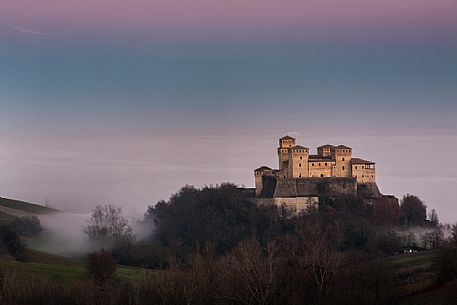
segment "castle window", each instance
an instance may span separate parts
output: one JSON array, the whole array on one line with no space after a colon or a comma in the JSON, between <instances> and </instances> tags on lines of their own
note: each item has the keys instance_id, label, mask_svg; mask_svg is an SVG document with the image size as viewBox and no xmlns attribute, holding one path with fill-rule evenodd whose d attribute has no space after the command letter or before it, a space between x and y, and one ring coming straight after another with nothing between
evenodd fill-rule
<instances>
[{"instance_id":1,"label":"castle window","mask_svg":"<svg viewBox=\"0 0 457 305\"><path fill-rule=\"evenodd\" d=\"M342 170L345 170L345 166L342 166Z\"/></svg>"},{"instance_id":2,"label":"castle window","mask_svg":"<svg viewBox=\"0 0 457 305\"><path fill-rule=\"evenodd\" d=\"M357 170L357 166L355 166L356 171Z\"/></svg>"},{"instance_id":3,"label":"castle window","mask_svg":"<svg viewBox=\"0 0 457 305\"><path fill-rule=\"evenodd\" d=\"M321 174L321 177L324 177L324 174Z\"/></svg>"},{"instance_id":4,"label":"castle window","mask_svg":"<svg viewBox=\"0 0 457 305\"><path fill-rule=\"evenodd\" d=\"M299 174L299 177L301 177L301 174Z\"/></svg>"},{"instance_id":5,"label":"castle window","mask_svg":"<svg viewBox=\"0 0 457 305\"><path fill-rule=\"evenodd\" d=\"M299 167L301 167L301 163L300 162Z\"/></svg>"},{"instance_id":6,"label":"castle window","mask_svg":"<svg viewBox=\"0 0 457 305\"><path fill-rule=\"evenodd\" d=\"M312 166L314 166L314 163L312 163Z\"/></svg>"},{"instance_id":7,"label":"castle window","mask_svg":"<svg viewBox=\"0 0 457 305\"><path fill-rule=\"evenodd\" d=\"M327 163L325 163L325 166L327 166Z\"/></svg>"},{"instance_id":8,"label":"castle window","mask_svg":"<svg viewBox=\"0 0 457 305\"><path fill-rule=\"evenodd\" d=\"M345 161L345 158L342 158L342 161Z\"/></svg>"},{"instance_id":9,"label":"castle window","mask_svg":"<svg viewBox=\"0 0 457 305\"><path fill-rule=\"evenodd\" d=\"M317 164L320 166L321 166L321 163Z\"/></svg>"},{"instance_id":10,"label":"castle window","mask_svg":"<svg viewBox=\"0 0 457 305\"><path fill-rule=\"evenodd\" d=\"M300 155L300 160L302 160L302 157Z\"/></svg>"},{"instance_id":11,"label":"castle window","mask_svg":"<svg viewBox=\"0 0 457 305\"><path fill-rule=\"evenodd\" d=\"M364 166L362 166L362 169L364 169Z\"/></svg>"}]
</instances>

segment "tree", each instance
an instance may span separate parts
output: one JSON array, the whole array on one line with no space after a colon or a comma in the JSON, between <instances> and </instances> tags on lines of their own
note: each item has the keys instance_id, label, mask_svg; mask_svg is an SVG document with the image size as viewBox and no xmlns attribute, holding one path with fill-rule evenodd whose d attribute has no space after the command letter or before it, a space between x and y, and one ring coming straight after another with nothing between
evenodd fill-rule
<instances>
[{"instance_id":1,"label":"tree","mask_svg":"<svg viewBox=\"0 0 457 305\"><path fill-rule=\"evenodd\" d=\"M433 227L437 227L439 223L439 220L437 212L436 213L435 209L432 209L432 210L429 214L428 216L431 224Z\"/></svg>"},{"instance_id":2,"label":"tree","mask_svg":"<svg viewBox=\"0 0 457 305\"><path fill-rule=\"evenodd\" d=\"M444 238L444 235L440 228L436 228L431 231L423 234L422 233L421 238L424 248L426 248L437 249L441 244Z\"/></svg>"},{"instance_id":3,"label":"tree","mask_svg":"<svg viewBox=\"0 0 457 305\"><path fill-rule=\"evenodd\" d=\"M160 201L154 206L150 206L145 216L145 220L153 220L155 237L165 246L179 245L180 249L174 251L192 251L198 247L210 242L215 246L217 253L223 253L236 246L240 241L254 237L261 242L272 239L280 234L286 220L281 218L275 206L258 206L243 194L235 185L229 183L214 187L206 187L199 189L189 186L185 186L177 193L172 196L169 201Z\"/></svg>"},{"instance_id":4,"label":"tree","mask_svg":"<svg viewBox=\"0 0 457 305\"><path fill-rule=\"evenodd\" d=\"M11 225L7 225L2 227L0 233L1 241L4 246L10 255L14 257L17 261L25 261L25 256L24 254L25 246L22 242L19 236Z\"/></svg>"},{"instance_id":5,"label":"tree","mask_svg":"<svg viewBox=\"0 0 457 305\"><path fill-rule=\"evenodd\" d=\"M426 207L422 200L418 197L414 195L406 194L401 201L401 205L402 219L403 224L409 226L413 225L417 225L421 226L425 224L426 218Z\"/></svg>"},{"instance_id":6,"label":"tree","mask_svg":"<svg viewBox=\"0 0 457 305\"><path fill-rule=\"evenodd\" d=\"M382 198L375 201L372 207L372 220L374 224L383 226L390 225L398 225L400 220L400 208L397 200L393 201L388 198Z\"/></svg>"},{"instance_id":7,"label":"tree","mask_svg":"<svg viewBox=\"0 0 457 305\"><path fill-rule=\"evenodd\" d=\"M452 231L450 239L452 243L456 245L457 247L457 224L453 224L455 225L452 225Z\"/></svg>"},{"instance_id":8,"label":"tree","mask_svg":"<svg viewBox=\"0 0 457 305\"><path fill-rule=\"evenodd\" d=\"M96 283L101 284L105 282L110 278L111 278L116 270L116 263L114 259L110 253L103 249L100 251L93 252L88 254L86 258L86 267L89 273L89 277L93 279Z\"/></svg>"},{"instance_id":9,"label":"tree","mask_svg":"<svg viewBox=\"0 0 457 305\"><path fill-rule=\"evenodd\" d=\"M279 266L278 253L278 249L275 243L269 243L263 251L261 244L254 240L244 240L218 263L220 279L216 289L217 298L228 300L235 300L242 304L257 304L262 305L274 303L272 299L279 287L278 278Z\"/></svg>"},{"instance_id":10,"label":"tree","mask_svg":"<svg viewBox=\"0 0 457 305\"><path fill-rule=\"evenodd\" d=\"M134 241L135 237L131 228L128 223L128 220L121 215L122 209L109 204L110 205L97 205L95 209L92 212L91 218L88 225L82 230L90 239L95 240L118 242L128 242L130 243Z\"/></svg>"},{"instance_id":11,"label":"tree","mask_svg":"<svg viewBox=\"0 0 457 305\"><path fill-rule=\"evenodd\" d=\"M34 236L40 233L43 229L40 222L39 218L36 216L22 216L24 217L19 217L14 220L10 225L12 229L14 229L17 234L22 236Z\"/></svg>"}]
</instances>

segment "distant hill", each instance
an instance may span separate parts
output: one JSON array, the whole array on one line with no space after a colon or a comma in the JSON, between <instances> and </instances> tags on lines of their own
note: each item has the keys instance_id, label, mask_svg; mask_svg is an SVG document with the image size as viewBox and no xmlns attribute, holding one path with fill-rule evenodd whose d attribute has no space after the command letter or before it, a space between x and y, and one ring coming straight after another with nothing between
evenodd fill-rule
<instances>
[{"instance_id":1,"label":"distant hill","mask_svg":"<svg viewBox=\"0 0 457 305\"><path fill-rule=\"evenodd\" d=\"M58 210L54 209L44 206L27 202L5 198L0 198L0 222L8 221L14 219L14 217L17 217L31 215L42 215L59 212Z\"/></svg>"}]
</instances>

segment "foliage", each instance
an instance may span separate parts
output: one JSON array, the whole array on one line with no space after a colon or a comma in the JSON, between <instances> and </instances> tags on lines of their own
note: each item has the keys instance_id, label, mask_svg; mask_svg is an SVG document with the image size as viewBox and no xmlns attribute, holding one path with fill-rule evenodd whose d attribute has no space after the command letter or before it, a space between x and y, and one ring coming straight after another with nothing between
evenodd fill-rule
<instances>
[{"instance_id":1,"label":"foliage","mask_svg":"<svg viewBox=\"0 0 457 305\"><path fill-rule=\"evenodd\" d=\"M43 229L40 222L39 218L36 216L23 216L15 219L10 225L11 227L18 235L23 236L35 236L39 234Z\"/></svg>"},{"instance_id":2,"label":"foliage","mask_svg":"<svg viewBox=\"0 0 457 305\"><path fill-rule=\"evenodd\" d=\"M25 256L24 254L25 246L21 240L19 235L16 232L14 228L10 225L5 225L0 230L0 235L1 241L3 245L11 256L13 256L16 260L21 261L25 261Z\"/></svg>"},{"instance_id":3,"label":"foliage","mask_svg":"<svg viewBox=\"0 0 457 305\"><path fill-rule=\"evenodd\" d=\"M382 226L394 226L399 224L401 214L400 207L396 201L390 200L387 198L383 198L377 200L373 203L371 215L371 219L374 224Z\"/></svg>"},{"instance_id":4,"label":"foliage","mask_svg":"<svg viewBox=\"0 0 457 305\"><path fill-rule=\"evenodd\" d=\"M444 239L444 235L440 228L434 228L434 229L421 235L421 240L424 248L427 249L436 249L440 246Z\"/></svg>"},{"instance_id":5,"label":"foliage","mask_svg":"<svg viewBox=\"0 0 457 305\"><path fill-rule=\"evenodd\" d=\"M435 209L432 209L428 216L429 216L429 218L430 222L433 227L437 227L439 224L439 220L438 215Z\"/></svg>"},{"instance_id":6,"label":"foliage","mask_svg":"<svg viewBox=\"0 0 457 305\"><path fill-rule=\"evenodd\" d=\"M108 252L102 249L102 250L89 253L86 258L86 267L88 271L89 277L93 279L97 283L104 283L113 276L116 270L116 263L110 252Z\"/></svg>"},{"instance_id":7,"label":"foliage","mask_svg":"<svg viewBox=\"0 0 457 305\"><path fill-rule=\"evenodd\" d=\"M425 224L426 220L426 207L422 200L418 197L414 195L408 194L403 197L400 204L401 208L402 218L402 223L405 225L412 226L417 225L421 226Z\"/></svg>"},{"instance_id":8,"label":"foliage","mask_svg":"<svg viewBox=\"0 0 457 305\"><path fill-rule=\"evenodd\" d=\"M457 245L451 242L446 242L440 247L437 258L436 263L437 268L439 271L439 275L438 279L440 283L443 283L450 280L457 279Z\"/></svg>"},{"instance_id":9,"label":"foliage","mask_svg":"<svg viewBox=\"0 0 457 305\"><path fill-rule=\"evenodd\" d=\"M162 201L148 208L145 218L154 221L156 238L165 246L173 248L176 253L182 251L191 251L197 247L209 242L214 244L217 252L223 252L232 248L240 241L253 237L262 242L280 235L285 228L285 220L280 217L276 208L272 206L258 206L250 200L233 184L223 184L217 187L206 187L199 189L189 186L184 187L177 193L172 196L168 202Z\"/></svg>"}]
</instances>

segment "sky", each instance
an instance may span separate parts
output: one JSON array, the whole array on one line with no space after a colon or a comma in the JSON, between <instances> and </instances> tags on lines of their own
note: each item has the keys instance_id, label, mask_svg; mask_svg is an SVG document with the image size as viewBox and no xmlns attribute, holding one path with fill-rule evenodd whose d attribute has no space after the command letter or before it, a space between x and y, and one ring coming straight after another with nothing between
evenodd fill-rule
<instances>
[{"instance_id":1,"label":"sky","mask_svg":"<svg viewBox=\"0 0 457 305\"><path fill-rule=\"evenodd\" d=\"M353 147L354 155L377 162L377 181L382 192L400 197L407 193L417 194L447 222L457 222L457 204L454 194L457 184L457 119L457 0L281 0L212 0L90 0L69 1L46 0L2 0L0 4L0 196L48 204L68 211L85 213L99 203L121 204L128 213L142 214L148 205L167 198L186 183L199 186L229 181L249 187L254 186L253 169L261 165L276 166L277 139L286 134L294 135L300 144L312 148L324 143L343 144Z\"/></svg>"}]
</instances>

